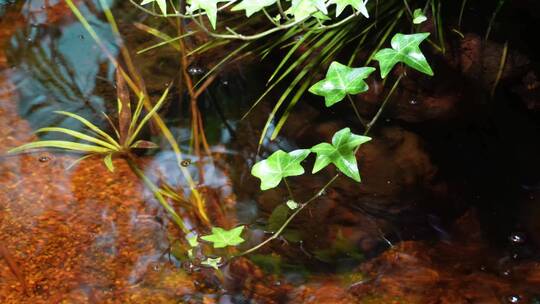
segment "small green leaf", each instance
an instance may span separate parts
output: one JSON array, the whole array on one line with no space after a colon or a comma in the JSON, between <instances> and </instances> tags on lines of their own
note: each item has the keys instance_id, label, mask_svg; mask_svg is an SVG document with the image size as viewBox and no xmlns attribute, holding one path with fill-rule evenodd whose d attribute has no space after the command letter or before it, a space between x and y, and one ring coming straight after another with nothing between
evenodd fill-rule
<instances>
[{"instance_id":1,"label":"small green leaf","mask_svg":"<svg viewBox=\"0 0 540 304\"><path fill-rule=\"evenodd\" d=\"M191 0L190 5L188 9L188 13L193 13L198 10L202 10L202 11L206 12L208 18L214 30L216 29L217 13L217 6L218 2L230 1L228 0Z\"/></svg>"},{"instance_id":2,"label":"small green leaf","mask_svg":"<svg viewBox=\"0 0 540 304\"><path fill-rule=\"evenodd\" d=\"M326 75L326 78L313 85L308 91L314 94L325 97L325 105L329 107L342 100L348 94L358 94L367 91L369 88L364 80L376 69L371 67L352 68L335 61L331 63Z\"/></svg>"},{"instance_id":3,"label":"small green leaf","mask_svg":"<svg viewBox=\"0 0 540 304\"><path fill-rule=\"evenodd\" d=\"M294 210L298 208L299 206L299 204L292 200L288 200L286 203L287 206L292 210Z\"/></svg>"},{"instance_id":4,"label":"small green leaf","mask_svg":"<svg viewBox=\"0 0 540 304\"><path fill-rule=\"evenodd\" d=\"M217 270L218 268L219 270L219 264L221 263L222 259L223 258L220 257L216 258L208 258L204 261L201 262L202 265L208 266L213 268Z\"/></svg>"},{"instance_id":5,"label":"small green leaf","mask_svg":"<svg viewBox=\"0 0 540 304\"><path fill-rule=\"evenodd\" d=\"M240 226L229 230L225 230L221 228L217 227L212 227L212 234L203 236L200 238L206 241L214 243L214 248L223 248L229 246L235 246L245 241L241 236L240 236L245 226Z\"/></svg>"},{"instance_id":6,"label":"small green leaf","mask_svg":"<svg viewBox=\"0 0 540 304\"><path fill-rule=\"evenodd\" d=\"M189 245L192 247L197 247L199 244L198 240L198 236L197 235L194 235L186 237L186 241L187 240Z\"/></svg>"},{"instance_id":7,"label":"small green leaf","mask_svg":"<svg viewBox=\"0 0 540 304\"><path fill-rule=\"evenodd\" d=\"M110 172L114 172L114 166L112 160L112 153L108 154L104 157L104 163L107 168Z\"/></svg>"},{"instance_id":8,"label":"small green leaf","mask_svg":"<svg viewBox=\"0 0 540 304\"><path fill-rule=\"evenodd\" d=\"M287 153L281 150L274 152L270 157L255 164L250 173L261 180L261 184L260 187L262 191L276 187L284 177L301 175L304 173L304 169L300 164L310 153L310 149L300 149Z\"/></svg>"},{"instance_id":9,"label":"small green leaf","mask_svg":"<svg viewBox=\"0 0 540 304\"><path fill-rule=\"evenodd\" d=\"M360 182L361 180L354 152L355 149L362 144L371 140L371 138L369 137L353 134L348 127L341 130L335 133L332 139L332 144L324 143L319 144L311 148L311 151L317 154L316 159L312 173L315 173L332 163L343 173L356 181Z\"/></svg>"},{"instance_id":10,"label":"small green leaf","mask_svg":"<svg viewBox=\"0 0 540 304\"><path fill-rule=\"evenodd\" d=\"M242 2L232 8L232 11L246 10L246 16L249 17L255 13L262 10L264 8L273 5L278 0L243 0ZM278 17L280 17L279 14Z\"/></svg>"},{"instance_id":11,"label":"small green leaf","mask_svg":"<svg viewBox=\"0 0 540 304\"><path fill-rule=\"evenodd\" d=\"M419 9L415 9L415 10L413 13L413 23L416 24L420 24L426 21L427 19L427 18L423 13L422 9L418 8Z\"/></svg>"},{"instance_id":12,"label":"small green leaf","mask_svg":"<svg viewBox=\"0 0 540 304\"><path fill-rule=\"evenodd\" d=\"M408 35L398 33L391 39L391 44L392 48L387 48L379 50L373 58L379 61L381 77L385 78L394 66L399 62L403 62L410 67L428 75L433 76L433 72L426 59L419 47L419 44L429 36L429 33L420 33Z\"/></svg>"},{"instance_id":13,"label":"small green leaf","mask_svg":"<svg viewBox=\"0 0 540 304\"><path fill-rule=\"evenodd\" d=\"M143 0L141 3L141 5L145 5L154 2L156 2L158 5L163 14L166 15L167 13L167 0Z\"/></svg>"},{"instance_id":14,"label":"small green leaf","mask_svg":"<svg viewBox=\"0 0 540 304\"><path fill-rule=\"evenodd\" d=\"M324 0L292 0L292 4L290 8L285 12L288 14L293 15L296 22L298 22L308 18L313 14L320 12L327 16L328 12Z\"/></svg>"},{"instance_id":15,"label":"small green leaf","mask_svg":"<svg viewBox=\"0 0 540 304\"><path fill-rule=\"evenodd\" d=\"M348 5L350 5L355 9L358 11L367 18L369 18L369 15L366 6L367 1L359 0L330 0L327 5L336 4L336 17L338 17Z\"/></svg>"}]
</instances>

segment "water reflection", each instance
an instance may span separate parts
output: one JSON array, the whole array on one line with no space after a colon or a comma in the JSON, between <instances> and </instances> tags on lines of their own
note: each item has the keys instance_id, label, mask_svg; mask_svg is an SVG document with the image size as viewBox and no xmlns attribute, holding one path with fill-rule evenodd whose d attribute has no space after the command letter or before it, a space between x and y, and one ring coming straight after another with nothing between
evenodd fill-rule
<instances>
[{"instance_id":1,"label":"water reflection","mask_svg":"<svg viewBox=\"0 0 540 304\"><path fill-rule=\"evenodd\" d=\"M89 34L79 22L63 22L74 17L68 15L56 24L47 23L49 11L42 9L47 5L51 7L63 5L63 1L29 1L22 8L22 14L27 21L26 26L18 30L9 42L6 51L11 67L10 76L20 95L19 114L30 122L35 129L53 125L77 129L82 128L71 120L53 113L59 110L77 113L103 125L103 119L94 119L106 111L107 103L112 104L115 100L110 94L113 82L114 68L103 52L92 39L83 39ZM108 50L114 55L118 53L118 47L108 24L96 16L102 10L95 0L94 2L82 3L79 7L99 36Z\"/></svg>"}]
</instances>

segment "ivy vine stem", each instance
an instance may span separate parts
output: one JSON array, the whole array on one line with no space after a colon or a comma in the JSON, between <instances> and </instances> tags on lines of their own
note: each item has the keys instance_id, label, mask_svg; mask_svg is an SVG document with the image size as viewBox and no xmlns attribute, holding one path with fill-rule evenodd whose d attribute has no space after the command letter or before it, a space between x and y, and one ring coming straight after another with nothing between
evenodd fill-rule
<instances>
[{"instance_id":1,"label":"ivy vine stem","mask_svg":"<svg viewBox=\"0 0 540 304\"><path fill-rule=\"evenodd\" d=\"M352 106L356 116L358 120L362 125L365 128L367 128L367 124L361 116L357 107L354 101L350 95L348 94L347 93L347 97L350 102Z\"/></svg>"},{"instance_id":2,"label":"ivy vine stem","mask_svg":"<svg viewBox=\"0 0 540 304\"><path fill-rule=\"evenodd\" d=\"M266 244L279 237L284 230L295 217L312 202L316 200L319 197L324 194L325 190L340 176L337 174L328 182L314 195L309 199L303 203L299 204L299 206L287 219L274 234L260 243L232 257L238 257L246 255L251 253L257 250L266 245Z\"/></svg>"}]
</instances>

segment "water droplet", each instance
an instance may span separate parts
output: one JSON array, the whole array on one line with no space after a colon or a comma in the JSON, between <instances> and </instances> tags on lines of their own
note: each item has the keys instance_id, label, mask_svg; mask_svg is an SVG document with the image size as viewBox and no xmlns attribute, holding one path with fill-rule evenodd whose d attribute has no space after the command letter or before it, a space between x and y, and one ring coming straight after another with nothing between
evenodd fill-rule
<instances>
[{"instance_id":1,"label":"water droplet","mask_svg":"<svg viewBox=\"0 0 540 304\"><path fill-rule=\"evenodd\" d=\"M519 303L521 299L522 298L518 295L511 295L507 297L507 302L510 303Z\"/></svg>"},{"instance_id":2,"label":"water droplet","mask_svg":"<svg viewBox=\"0 0 540 304\"><path fill-rule=\"evenodd\" d=\"M419 103L415 100L410 100L409 103L411 105L416 105Z\"/></svg>"},{"instance_id":3,"label":"water droplet","mask_svg":"<svg viewBox=\"0 0 540 304\"><path fill-rule=\"evenodd\" d=\"M205 72L205 71L202 67L196 66L192 66L188 68L188 73L192 76L200 76L204 74Z\"/></svg>"},{"instance_id":4,"label":"water droplet","mask_svg":"<svg viewBox=\"0 0 540 304\"><path fill-rule=\"evenodd\" d=\"M28 42L32 42L34 40L30 37L29 37L25 40Z\"/></svg>"},{"instance_id":5,"label":"water droplet","mask_svg":"<svg viewBox=\"0 0 540 304\"><path fill-rule=\"evenodd\" d=\"M480 268L480 270L485 272L487 269L488 268L484 265L481 265Z\"/></svg>"},{"instance_id":6,"label":"water droplet","mask_svg":"<svg viewBox=\"0 0 540 304\"><path fill-rule=\"evenodd\" d=\"M509 240L512 244L517 245L519 245L525 243L526 238L524 234L518 232L514 232L509 236Z\"/></svg>"},{"instance_id":7,"label":"water droplet","mask_svg":"<svg viewBox=\"0 0 540 304\"><path fill-rule=\"evenodd\" d=\"M504 276L508 277L509 276L513 273L512 272L510 269L506 269L504 270L503 270L501 274Z\"/></svg>"},{"instance_id":8,"label":"water droplet","mask_svg":"<svg viewBox=\"0 0 540 304\"><path fill-rule=\"evenodd\" d=\"M182 160L181 165L181 166L186 167L187 167L191 164L191 160L189 159L184 159L186 160Z\"/></svg>"},{"instance_id":9,"label":"water droplet","mask_svg":"<svg viewBox=\"0 0 540 304\"><path fill-rule=\"evenodd\" d=\"M393 182L391 180L387 180L387 184L391 184Z\"/></svg>"},{"instance_id":10,"label":"water droplet","mask_svg":"<svg viewBox=\"0 0 540 304\"><path fill-rule=\"evenodd\" d=\"M46 162L50 160L50 157L45 155L43 155L38 158L39 162Z\"/></svg>"},{"instance_id":11,"label":"water droplet","mask_svg":"<svg viewBox=\"0 0 540 304\"><path fill-rule=\"evenodd\" d=\"M322 189L324 190L322 190L318 192L318 196L322 196L327 194L326 190Z\"/></svg>"}]
</instances>

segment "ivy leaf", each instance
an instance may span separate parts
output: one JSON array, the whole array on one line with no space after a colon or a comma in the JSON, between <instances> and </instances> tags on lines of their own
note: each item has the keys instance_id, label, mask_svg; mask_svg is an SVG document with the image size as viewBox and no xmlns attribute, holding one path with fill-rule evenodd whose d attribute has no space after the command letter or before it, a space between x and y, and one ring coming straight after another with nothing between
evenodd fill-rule
<instances>
[{"instance_id":1,"label":"ivy leaf","mask_svg":"<svg viewBox=\"0 0 540 304\"><path fill-rule=\"evenodd\" d=\"M235 246L245 241L241 236L240 236L245 226L240 226L229 230L225 230L221 228L217 227L212 227L212 234L203 236L200 238L206 241L214 243L214 248L223 248L229 246Z\"/></svg>"},{"instance_id":2,"label":"ivy leaf","mask_svg":"<svg viewBox=\"0 0 540 304\"><path fill-rule=\"evenodd\" d=\"M145 5L150 3L155 2L157 3L161 11L164 15L167 15L167 0L143 0L141 3L141 5Z\"/></svg>"},{"instance_id":3,"label":"ivy leaf","mask_svg":"<svg viewBox=\"0 0 540 304\"><path fill-rule=\"evenodd\" d=\"M232 11L246 10L246 16L249 17L255 13L262 10L263 8L271 5L275 3L276 3L277 0L243 0L242 2L232 8Z\"/></svg>"},{"instance_id":4,"label":"ivy leaf","mask_svg":"<svg viewBox=\"0 0 540 304\"><path fill-rule=\"evenodd\" d=\"M369 18L369 15L366 6L367 0L365 2L362 0L330 0L327 5L336 4L336 17L338 17L348 5L350 5L355 9L357 10L363 15L367 18Z\"/></svg>"},{"instance_id":5,"label":"ivy leaf","mask_svg":"<svg viewBox=\"0 0 540 304\"><path fill-rule=\"evenodd\" d=\"M324 143L319 144L311 148L311 151L317 154L316 159L312 173L315 173L332 163L344 174L356 181L360 182L360 176L354 152L355 149L362 144L371 140L371 138L369 137L353 134L348 127L341 130L335 133L332 139L332 144Z\"/></svg>"},{"instance_id":6,"label":"ivy leaf","mask_svg":"<svg viewBox=\"0 0 540 304\"><path fill-rule=\"evenodd\" d=\"M217 11L217 6L218 2L230 1L228 0L191 0L190 5L187 12L191 14L198 10L200 10L205 11L214 31L216 29Z\"/></svg>"},{"instance_id":7,"label":"ivy leaf","mask_svg":"<svg viewBox=\"0 0 540 304\"><path fill-rule=\"evenodd\" d=\"M422 9L418 8L419 9L415 9L413 13L413 23L416 24L420 24L426 21L427 19L427 18L423 13Z\"/></svg>"},{"instance_id":8,"label":"ivy leaf","mask_svg":"<svg viewBox=\"0 0 540 304\"><path fill-rule=\"evenodd\" d=\"M429 33L421 33L406 35L398 33L392 38L391 43L392 49L388 48L382 49L375 54L374 59L379 61L381 76L384 79L397 62L402 62L410 67L428 75L433 76L433 72L426 59L419 47L419 44L429 36Z\"/></svg>"},{"instance_id":9,"label":"ivy leaf","mask_svg":"<svg viewBox=\"0 0 540 304\"><path fill-rule=\"evenodd\" d=\"M219 264L221 263L222 259L223 258L220 257L216 258L208 258L204 261L201 262L202 265L208 266L213 268L217 270L218 268L219 270Z\"/></svg>"},{"instance_id":10,"label":"ivy leaf","mask_svg":"<svg viewBox=\"0 0 540 304\"><path fill-rule=\"evenodd\" d=\"M313 85L308 91L314 94L325 97L325 103L326 107L329 107L345 98L347 94L358 94L367 91L369 88L364 80L376 69L371 67L352 68L335 61L331 63L326 75L326 78Z\"/></svg>"},{"instance_id":11,"label":"ivy leaf","mask_svg":"<svg viewBox=\"0 0 540 304\"><path fill-rule=\"evenodd\" d=\"M284 177L301 175L304 173L304 169L300 164L310 153L310 149L299 149L287 153L281 150L274 152L270 157L255 164L250 173L261 180L261 184L260 187L262 191L276 187Z\"/></svg>"},{"instance_id":12,"label":"ivy leaf","mask_svg":"<svg viewBox=\"0 0 540 304\"><path fill-rule=\"evenodd\" d=\"M293 15L296 22L301 21L311 16L312 14L320 12L327 16L328 13L327 8L324 0L292 0L292 6L285 13Z\"/></svg>"}]
</instances>

